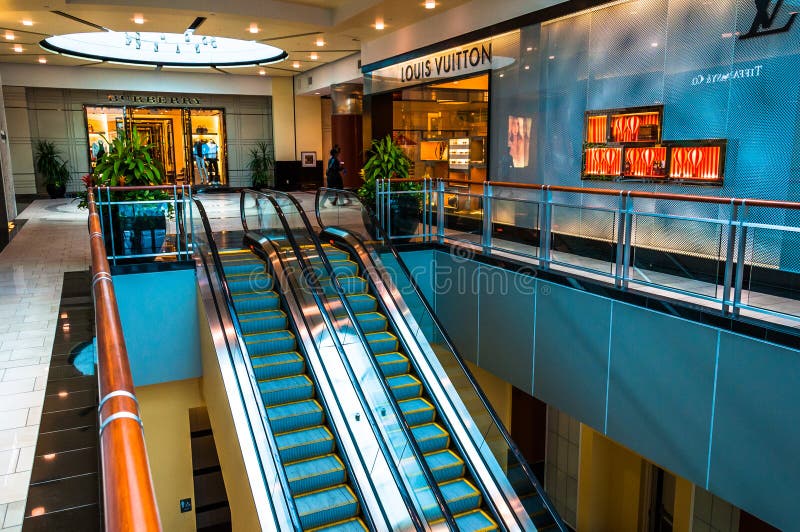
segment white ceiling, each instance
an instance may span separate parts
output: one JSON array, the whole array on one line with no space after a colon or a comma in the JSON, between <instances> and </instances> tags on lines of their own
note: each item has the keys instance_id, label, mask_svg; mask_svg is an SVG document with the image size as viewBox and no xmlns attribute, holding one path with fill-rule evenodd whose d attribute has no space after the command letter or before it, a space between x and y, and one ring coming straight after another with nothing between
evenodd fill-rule
<instances>
[{"instance_id":1,"label":"white ceiling","mask_svg":"<svg viewBox=\"0 0 800 532\"><path fill-rule=\"evenodd\" d=\"M38 64L40 58L46 57L48 64L91 68L104 67L108 65L60 56L42 50L38 45L39 40L52 35L92 31L103 31L79 21L116 31L143 31L181 33L198 17L208 18L195 33L199 34L244 39L254 39L286 50L289 56L285 61L264 67L236 68L230 73L258 75L263 68L268 76L290 76L361 51L363 43L467 2L469 0L437 0L436 10L425 9L423 0L301 0L297 1L257 0L143 0L0 0L0 62ZM144 25L134 24L133 17L140 13L145 19ZM383 20L386 27L381 32L374 28L377 19ZM253 23L260 31L254 35L248 31ZM326 45L320 48L314 43L320 36ZM6 32L13 32L14 40L5 40ZM22 45L22 53L14 52L14 45ZM23 20L31 20L34 24L28 27L23 25ZM310 53L318 53L318 60L311 60ZM292 68L295 61L299 62L299 68ZM81 20L74 20L55 11Z\"/></svg>"}]
</instances>

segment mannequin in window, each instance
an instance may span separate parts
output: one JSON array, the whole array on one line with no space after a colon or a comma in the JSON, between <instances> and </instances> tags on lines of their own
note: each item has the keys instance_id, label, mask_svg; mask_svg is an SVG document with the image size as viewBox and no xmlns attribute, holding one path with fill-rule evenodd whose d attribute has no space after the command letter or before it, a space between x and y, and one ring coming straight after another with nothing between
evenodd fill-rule
<instances>
[{"instance_id":1,"label":"mannequin in window","mask_svg":"<svg viewBox=\"0 0 800 532\"><path fill-rule=\"evenodd\" d=\"M99 161L105 154L105 147L102 139L98 139L91 145L92 161Z\"/></svg>"},{"instance_id":2,"label":"mannequin in window","mask_svg":"<svg viewBox=\"0 0 800 532\"><path fill-rule=\"evenodd\" d=\"M200 184L207 184L208 180L208 173L205 164L205 153L208 151L204 140L200 139L193 145L193 153L198 172L198 176L200 179Z\"/></svg>"},{"instance_id":3,"label":"mannequin in window","mask_svg":"<svg viewBox=\"0 0 800 532\"><path fill-rule=\"evenodd\" d=\"M218 150L218 146L212 138L205 145L206 148L205 161L208 168L209 180L212 182L219 182Z\"/></svg>"}]
</instances>

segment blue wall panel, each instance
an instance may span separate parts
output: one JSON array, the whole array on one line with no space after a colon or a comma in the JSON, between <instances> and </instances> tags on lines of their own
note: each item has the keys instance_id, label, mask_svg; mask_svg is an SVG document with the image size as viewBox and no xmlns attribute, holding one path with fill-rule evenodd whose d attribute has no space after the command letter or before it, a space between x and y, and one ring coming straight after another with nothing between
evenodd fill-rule
<instances>
[{"instance_id":1,"label":"blue wall panel","mask_svg":"<svg viewBox=\"0 0 800 532\"><path fill-rule=\"evenodd\" d=\"M797 414L800 397L800 353L794 350L728 333L721 334L713 440L710 464L710 490L752 512L764 516L771 516L771 523L785 530L796 530L798 526L796 507L800 496L800 425Z\"/></svg>"},{"instance_id":2,"label":"blue wall panel","mask_svg":"<svg viewBox=\"0 0 800 532\"><path fill-rule=\"evenodd\" d=\"M611 301L577 290L546 282L539 281L536 302L534 369L534 395L544 401L553 405L585 423L600 430L604 428L607 376Z\"/></svg>"},{"instance_id":3,"label":"blue wall panel","mask_svg":"<svg viewBox=\"0 0 800 532\"><path fill-rule=\"evenodd\" d=\"M536 280L529 276L525 276L494 267L481 265L479 269L479 348L478 365L528 393L532 393L532 355Z\"/></svg>"},{"instance_id":4,"label":"blue wall panel","mask_svg":"<svg viewBox=\"0 0 800 532\"><path fill-rule=\"evenodd\" d=\"M608 402L607 435L646 456L651 460L696 483L702 484L706 476L711 420L717 336L716 329L630 305L614 302L611 347L611 366Z\"/></svg>"},{"instance_id":5,"label":"blue wall panel","mask_svg":"<svg viewBox=\"0 0 800 532\"><path fill-rule=\"evenodd\" d=\"M203 376L200 356L196 272L192 269L152 273L115 275L113 279L134 382L135 386L141 386Z\"/></svg>"},{"instance_id":6,"label":"blue wall panel","mask_svg":"<svg viewBox=\"0 0 800 532\"><path fill-rule=\"evenodd\" d=\"M477 364L478 352L478 263L472 261L454 257L447 253L436 252L436 312L445 329L453 339L455 346L463 357L469 361Z\"/></svg>"}]
</instances>

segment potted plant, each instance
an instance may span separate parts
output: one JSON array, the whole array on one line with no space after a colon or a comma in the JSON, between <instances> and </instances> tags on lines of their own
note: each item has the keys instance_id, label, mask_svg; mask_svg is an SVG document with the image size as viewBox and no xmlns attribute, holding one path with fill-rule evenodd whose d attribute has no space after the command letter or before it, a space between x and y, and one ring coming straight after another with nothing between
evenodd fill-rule
<instances>
[{"instance_id":1,"label":"potted plant","mask_svg":"<svg viewBox=\"0 0 800 532\"><path fill-rule=\"evenodd\" d=\"M252 185L255 189L272 186L272 171L274 164L274 159L272 153L272 147L266 142L261 141L250 152L250 159L248 163L248 167L252 175Z\"/></svg>"},{"instance_id":2,"label":"potted plant","mask_svg":"<svg viewBox=\"0 0 800 532\"><path fill-rule=\"evenodd\" d=\"M45 140L40 140L36 143L34 159L36 172L42 176L47 191L51 199L62 198L66 195L66 187L70 179L70 174L67 166L67 162L62 159L53 142Z\"/></svg>"},{"instance_id":3,"label":"potted plant","mask_svg":"<svg viewBox=\"0 0 800 532\"><path fill-rule=\"evenodd\" d=\"M151 154L152 144L147 144L134 127L127 136L122 135L111 141L106 140L109 149L98 162L91 179L83 180L89 185L117 187L154 186L163 184L163 171L160 164ZM166 217L173 214L172 206L169 202L160 203L130 204L112 205L109 211L113 231L106 235L109 250L111 234L114 239L114 249L117 254L148 254L160 251L166 235ZM169 196L165 191L138 190L126 192L114 192L110 198L115 202L138 202L168 200Z\"/></svg>"},{"instance_id":4,"label":"potted plant","mask_svg":"<svg viewBox=\"0 0 800 532\"><path fill-rule=\"evenodd\" d=\"M378 179L408 179L411 162L403 150L387 135L383 140L373 140L368 159L363 167L362 176L364 182L357 192L359 197L363 203L373 209L376 204L376 188ZM406 236L415 234L420 220L422 204L420 194L398 194L391 197L390 206L391 236ZM390 186L393 192L420 191L420 184L411 182L393 182ZM367 228L372 225L367 223Z\"/></svg>"}]
</instances>

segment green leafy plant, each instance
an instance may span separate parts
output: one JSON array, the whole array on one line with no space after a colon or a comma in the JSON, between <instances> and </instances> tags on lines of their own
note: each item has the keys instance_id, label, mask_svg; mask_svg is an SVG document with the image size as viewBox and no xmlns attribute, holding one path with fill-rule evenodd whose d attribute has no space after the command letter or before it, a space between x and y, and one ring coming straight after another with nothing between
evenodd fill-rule
<instances>
[{"instance_id":1,"label":"green leafy plant","mask_svg":"<svg viewBox=\"0 0 800 532\"><path fill-rule=\"evenodd\" d=\"M44 184L57 188L65 187L70 180L70 174L67 166L67 162L63 160L59 152L52 141L40 140L36 142L34 159L35 169L38 174L42 176Z\"/></svg>"},{"instance_id":2,"label":"green leafy plant","mask_svg":"<svg viewBox=\"0 0 800 532\"><path fill-rule=\"evenodd\" d=\"M272 170L274 165L274 161L271 144L262 141L250 150L250 159L248 163L248 167L252 175L252 186L256 188L272 186Z\"/></svg>"},{"instance_id":3,"label":"green leafy plant","mask_svg":"<svg viewBox=\"0 0 800 532\"><path fill-rule=\"evenodd\" d=\"M373 140L369 155L362 172L363 185L358 189L357 194L364 204L374 207L376 200L376 188L378 179L408 179L411 162L401 148L392 139L388 134L383 140ZM391 184L391 191L415 191L420 190L420 184L408 182L395 182Z\"/></svg>"}]
</instances>

